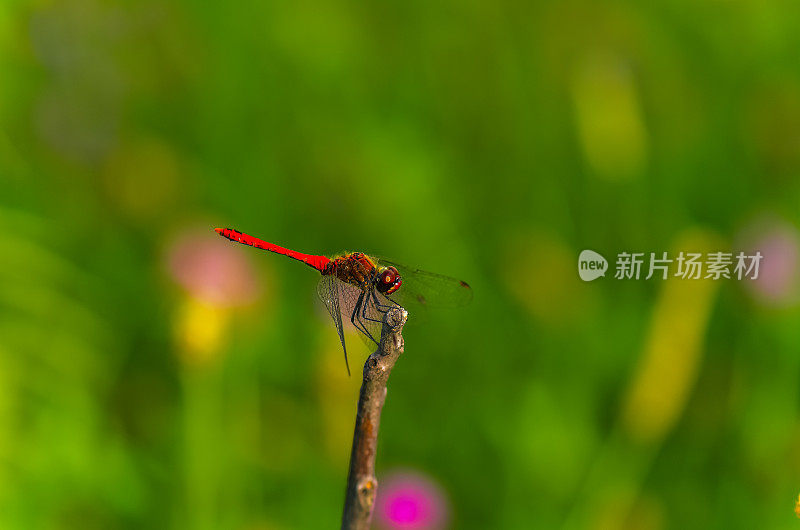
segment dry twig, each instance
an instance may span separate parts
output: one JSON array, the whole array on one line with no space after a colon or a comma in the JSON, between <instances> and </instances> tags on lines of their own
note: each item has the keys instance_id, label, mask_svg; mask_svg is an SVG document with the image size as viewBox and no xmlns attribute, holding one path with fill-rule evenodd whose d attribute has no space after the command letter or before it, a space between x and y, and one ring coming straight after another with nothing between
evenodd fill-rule
<instances>
[{"instance_id":1,"label":"dry twig","mask_svg":"<svg viewBox=\"0 0 800 530\"><path fill-rule=\"evenodd\" d=\"M380 343L377 350L369 356L364 366L362 383L358 404L348 478L346 496L341 529L346 530L367 530L370 526L377 488L377 482L374 469L380 416L386 398L388 377L404 348L402 330L407 318L407 312L401 308L392 308L384 316Z\"/></svg>"}]
</instances>

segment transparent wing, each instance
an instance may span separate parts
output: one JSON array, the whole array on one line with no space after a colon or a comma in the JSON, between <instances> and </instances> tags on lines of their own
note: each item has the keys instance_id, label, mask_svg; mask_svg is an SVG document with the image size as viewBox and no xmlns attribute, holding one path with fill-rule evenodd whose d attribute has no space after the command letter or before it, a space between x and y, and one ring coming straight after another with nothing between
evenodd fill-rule
<instances>
[{"instance_id":1,"label":"transparent wing","mask_svg":"<svg viewBox=\"0 0 800 530\"><path fill-rule=\"evenodd\" d=\"M387 297L404 307L414 306L429 307L459 307L467 305L472 301L473 293L471 288L466 282L447 276L409 267L380 257L381 265L393 266L398 269L402 279L402 286L395 292Z\"/></svg>"},{"instance_id":2,"label":"transparent wing","mask_svg":"<svg viewBox=\"0 0 800 530\"><path fill-rule=\"evenodd\" d=\"M344 353L348 376L350 373L341 315L340 306L339 281L332 276L327 275L323 275L317 285L317 293L320 299L326 307L332 318L336 327Z\"/></svg>"},{"instance_id":3,"label":"transparent wing","mask_svg":"<svg viewBox=\"0 0 800 530\"><path fill-rule=\"evenodd\" d=\"M371 348L380 341L384 308L392 303L381 295L370 291L362 291L359 287L345 283L330 275L323 275L317 286L317 294L330 313L338 332L347 364L347 353L344 335L344 327L352 327L357 330L363 342Z\"/></svg>"}]
</instances>

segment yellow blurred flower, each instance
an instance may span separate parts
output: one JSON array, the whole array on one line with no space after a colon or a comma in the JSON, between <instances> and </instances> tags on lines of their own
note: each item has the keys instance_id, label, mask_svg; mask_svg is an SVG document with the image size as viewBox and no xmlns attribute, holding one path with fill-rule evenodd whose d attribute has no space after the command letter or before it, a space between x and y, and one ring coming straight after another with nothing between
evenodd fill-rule
<instances>
[{"instance_id":1,"label":"yellow blurred flower","mask_svg":"<svg viewBox=\"0 0 800 530\"><path fill-rule=\"evenodd\" d=\"M597 175L612 180L637 176L643 170L647 155L647 136L641 112L638 91L629 61L625 57L596 51L586 55L576 65L572 80L572 90L579 138L589 165Z\"/></svg>"},{"instance_id":2,"label":"yellow blurred flower","mask_svg":"<svg viewBox=\"0 0 800 530\"><path fill-rule=\"evenodd\" d=\"M664 281L655 307L642 357L622 407L622 422L627 431L638 441L645 443L658 441L670 430L682 413L696 377L701 359L703 341L714 299L720 282L708 279L691 280L672 277ZM706 252L720 250L721 243L713 234L703 231L689 232L678 239L675 251Z\"/></svg>"},{"instance_id":3,"label":"yellow blurred flower","mask_svg":"<svg viewBox=\"0 0 800 530\"><path fill-rule=\"evenodd\" d=\"M213 360L221 349L224 337L226 336L230 320L230 308L219 306L190 297L186 297L180 307L174 322L174 334L178 348L179 355L186 364L190 366L204 365Z\"/></svg>"}]
</instances>

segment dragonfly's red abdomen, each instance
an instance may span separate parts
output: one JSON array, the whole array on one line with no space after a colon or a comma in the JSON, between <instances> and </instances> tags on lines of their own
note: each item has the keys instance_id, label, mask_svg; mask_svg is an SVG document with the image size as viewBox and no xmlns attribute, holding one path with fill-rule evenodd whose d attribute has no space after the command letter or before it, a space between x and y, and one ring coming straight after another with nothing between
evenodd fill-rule
<instances>
[{"instance_id":1,"label":"dragonfly's red abdomen","mask_svg":"<svg viewBox=\"0 0 800 530\"><path fill-rule=\"evenodd\" d=\"M230 228L216 228L215 231L222 236L230 240L283 255L301 261L323 273L330 262L329 258L322 256L305 254L288 249L262 240Z\"/></svg>"}]
</instances>

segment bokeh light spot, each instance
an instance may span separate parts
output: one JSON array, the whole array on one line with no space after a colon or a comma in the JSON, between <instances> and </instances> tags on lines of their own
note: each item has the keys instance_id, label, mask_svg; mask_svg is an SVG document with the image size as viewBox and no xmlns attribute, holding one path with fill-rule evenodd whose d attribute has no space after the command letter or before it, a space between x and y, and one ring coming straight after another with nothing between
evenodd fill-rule
<instances>
[{"instance_id":1,"label":"bokeh light spot","mask_svg":"<svg viewBox=\"0 0 800 530\"><path fill-rule=\"evenodd\" d=\"M376 506L376 522L381 528L396 529L433 530L444 528L449 518L449 507L441 487L429 477L415 471L399 471L390 474L379 481Z\"/></svg>"}]
</instances>

